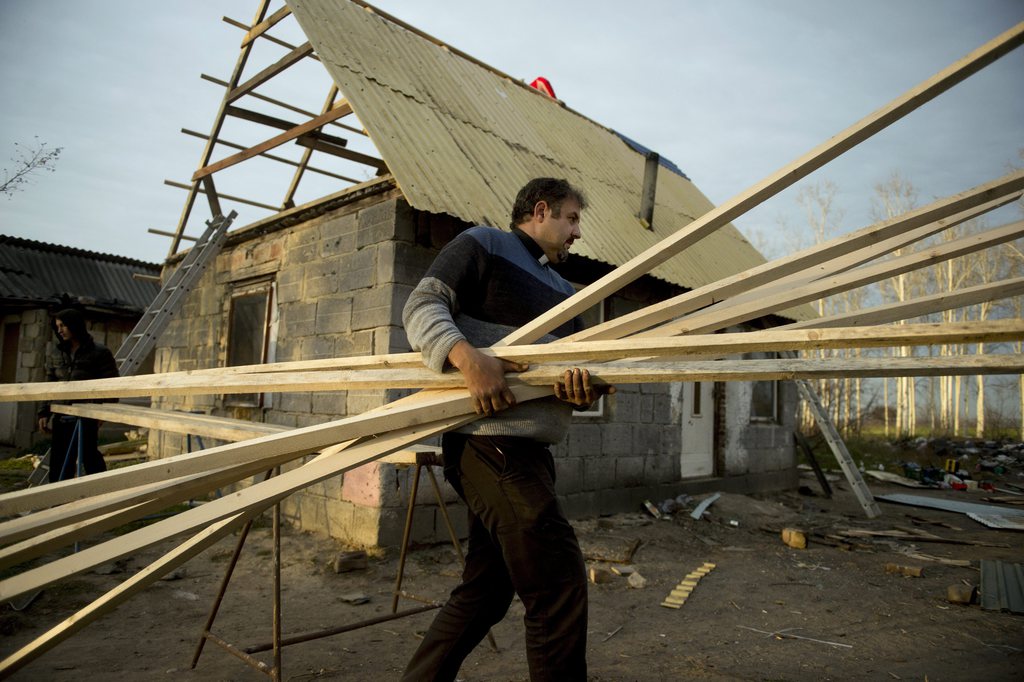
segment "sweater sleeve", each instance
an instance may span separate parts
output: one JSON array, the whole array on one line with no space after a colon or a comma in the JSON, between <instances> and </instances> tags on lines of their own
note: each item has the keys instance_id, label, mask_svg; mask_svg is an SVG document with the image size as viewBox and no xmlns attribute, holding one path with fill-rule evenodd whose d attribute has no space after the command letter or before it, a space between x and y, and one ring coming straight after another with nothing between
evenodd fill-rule
<instances>
[{"instance_id":1,"label":"sweater sleeve","mask_svg":"<svg viewBox=\"0 0 1024 682\"><path fill-rule=\"evenodd\" d=\"M456 324L455 319L465 298L479 292L486 268L487 254L482 245L468 233L462 233L442 249L424 277L410 295L403 311L403 321L408 339L413 349L421 352L426 367L438 372L443 371L449 352L458 342L467 338Z\"/></svg>"}]
</instances>

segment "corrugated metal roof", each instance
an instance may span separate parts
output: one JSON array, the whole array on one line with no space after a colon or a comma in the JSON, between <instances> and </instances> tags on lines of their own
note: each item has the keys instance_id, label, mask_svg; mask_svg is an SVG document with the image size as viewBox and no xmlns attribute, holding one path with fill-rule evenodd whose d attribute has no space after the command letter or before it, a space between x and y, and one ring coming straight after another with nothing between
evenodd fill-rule
<instances>
[{"instance_id":1,"label":"corrugated metal roof","mask_svg":"<svg viewBox=\"0 0 1024 682\"><path fill-rule=\"evenodd\" d=\"M161 265L120 257L14 237L0 235L0 300L10 302L51 304L58 302L63 294L108 308L133 312L143 312L160 289L155 282L134 279L133 273L160 276Z\"/></svg>"},{"instance_id":2,"label":"corrugated metal roof","mask_svg":"<svg viewBox=\"0 0 1024 682\"><path fill-rule=\"evenodd\" d=\"M616 134L531 88L473 62L356 4L342 0L287 0L295 17L377 148L409 203L417 209L456 216L467 222L507 227L512 202L519 188L530 178L541 176L563 177L583 189L589 201L581 224L583 236L573 252L598 261L619 266L713 208L712 204L686 177L663 166L658 175L653 230L645 229L637 219L646 157ZM764 259L731 224L650 272L653 276L691 289L764 263ZM808 312L786 313L803 320Z\"/></svg>"}]
</instances>

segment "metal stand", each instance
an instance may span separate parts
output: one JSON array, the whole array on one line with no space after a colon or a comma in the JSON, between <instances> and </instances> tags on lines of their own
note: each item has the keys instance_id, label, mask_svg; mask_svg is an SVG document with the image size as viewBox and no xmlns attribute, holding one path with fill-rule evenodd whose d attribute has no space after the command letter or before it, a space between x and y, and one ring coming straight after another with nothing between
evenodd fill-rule
<instances>
[{"instance_id":1,"label":"metal stand","mask_svg":"<svg viewBox=\"0 0 1024 682\"><path fill-rule=\"evenodd\" d=\"M247 522L242 529L233 554L222 579L221 584L199 638L190 666L195 669L207 641L216 644L254 669L265 674L275 682L282 680L282 647L306 642L422 613L439 608L442 603L402 592L401 587L409 543L420 472L423 467L440 464L439 454L431 452L420 452L415 455L416 470L410 495L391 613L324 630L283 637L281 631L281 564L280 541L280 506L275 504L273 515L273 640L245 647L238 646L215 634L212 629L253 522ZM458 538L447 512L440 487L432 470L427 469L455 550L464 565L464 558ZM424 602L424 605L398 611L398 600L400 596ZM272 650L272 663L268 664L252 655ZM492 634L487 633L492 649L497 650ZM412 463L399 461L399 465ZM268 471L267 478L273 475Z\"/></svg>"},{"instance_id":2,"label":"metal stand","mask_svg":"<svg viewBox=\"0 0 1024 682\"><path fill-rule=\"evenodd\" d=\"M415 465L401 547L398 567L392 602L392 613L396 613L400 597L427 603L435 603L431 600L405 591L401 587L404 576L404 568L411 539L411 532L414 516L415 502L417 495L421 472L425 468L431 482L441 514L447 528L452 545L462 567L465 567L465 559L459 539L449 516L440 487L431 466L443 466L443 460L439 453L432 451L425 451L415 453ZM499 651L492 632L488 630L487 639L493 651Z\"/></svg>"}]
</instances>

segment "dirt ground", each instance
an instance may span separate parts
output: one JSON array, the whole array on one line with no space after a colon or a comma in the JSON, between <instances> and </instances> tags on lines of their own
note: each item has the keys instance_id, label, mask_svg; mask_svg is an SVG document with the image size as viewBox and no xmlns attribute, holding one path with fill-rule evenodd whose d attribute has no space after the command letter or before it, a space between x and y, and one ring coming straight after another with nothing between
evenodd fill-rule
<instances>
[{"instance_id":1,"label":"dirt ground","mask_svg":"<svg viewBox=\"0 0 1024 682\"><path fill-rule=\"evenodd\" d=\"M947 585L980 583L979 559L1024 562L1024 533L988 529L963 514L883 503L881 517L869 521L844 483L835 483L834 499L790 493L758 498L724 493L698 521L684 511L662 521L643 511L574 523L590 567L611 567L596 558L623 559L639 541L630 565L647 581L645 587L630 587L625 577L590 586L589 673L593 681L732 680L1018 680L1024 667L1024 616L948 603ZM84 675L101 680L264 680L264 676L209 642L194 670L189 664L236 539L231 536L185 565L171 580L162 580L15 674L12 680L80 681ZM368 569L338 574L331 565L342 546L321 537L286 530L282 544L283 624L285 635L325 629L389 613L397 563L397 550L370 557ZM283 648L283 680L396 680L433 616L429 612ZM212 631L243 647L270 640L272 616L271 530L264 522L251 533ZM157 557L156 549L103 570L82 575L47 589L24 611L2 607L2 654L13 652ZM482 643L462 668L461 680L528 680L522 641L522 607L517 601L494 633L497 651ZM439 546L415 550L407 563L405 589L440 600L457 581L458 563L450 547ZM889 530L915 528L967 544L862 538L843 543L824 537L850 529ZM708 561L715 564L678 611L659 605L684 576ZM900 492L976 501L986 493L907 489L872 482L873 493ZM811 535L807 549L791 549L779 540L782 527L799 527ZM924 568L921 578L886 573L887 562ZM907 552L972 562L965 568L908 556ZM403 599L403 609L417 605Z\"/></svg>"}]
</instances>

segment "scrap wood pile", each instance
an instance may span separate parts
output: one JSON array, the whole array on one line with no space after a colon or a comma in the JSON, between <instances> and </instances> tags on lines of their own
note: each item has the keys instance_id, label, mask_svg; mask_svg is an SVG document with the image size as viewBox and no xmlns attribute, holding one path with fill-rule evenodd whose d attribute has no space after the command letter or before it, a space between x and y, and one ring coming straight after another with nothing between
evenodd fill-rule
<instances>
[{"instance_id":1,"label":"scrap wood pile","mask_svg":"<svg viewBox=\"0 0 1024 682\"><path fill-rule=\"evenodd\" d=\"M911 254L880 261L883 256L1019 198L1024 190L1022 170L911 212L699 288L551 344L530 345L542 335L595 304L1020 45L1024 40L1021 23L726 203L720 205L515 332L487 352L531 364L529 371L509 376L510 386L520 402L550 395L552 385L566 366L587 364L598 383L796 379L836 376L917 376L947 374L1022 373L1024 360L1016 355L909 358L803 359L749 360L732 357L754 351L796 351L808 349L994 342L1024 339L1024 324L1019 320L966 324L886 324L1024 293L1024 277L763 331L714 333L797 305L1022 237L1024 223L1017 222ZM53 400L208 393L338 390L361 387L421 388L426 390L363 414L304 428L279 431L265 425L239 426L224 439L238 442L0 496L1 564L9 568L152 512L319 451L315 458L280 475L130 533L0 580L0 602L29 594L52 583L182 535L188 539L154 563L0 663L0 675L10 674L277 502L299 490L477 418L457 373L438 375L423 369L418 354L271 364L83 382L2 386L0 400ZM206 427L231 429L230 425L206 416ZM147 417L173 429L167 415ZM193 426L200 429L204 417L190 414Z\"/></svg>"}]
</instances>

